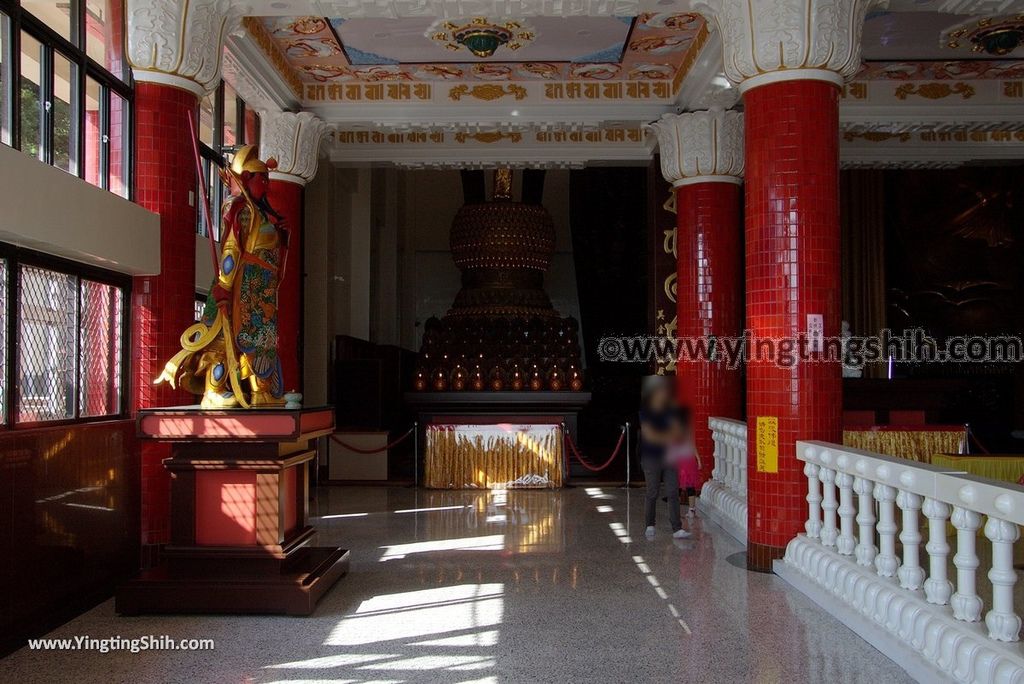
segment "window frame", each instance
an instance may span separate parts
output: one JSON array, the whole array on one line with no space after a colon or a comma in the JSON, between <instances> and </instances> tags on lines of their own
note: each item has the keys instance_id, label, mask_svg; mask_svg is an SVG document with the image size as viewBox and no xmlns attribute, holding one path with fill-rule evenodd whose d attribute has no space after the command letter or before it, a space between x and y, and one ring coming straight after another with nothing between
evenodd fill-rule
<instances>
[{"instance_id":1,"label":"window frame","mask_svg":"<svg viewBox=\"0 0 1024 684\"><path fill-rule=\"evenodd\" d=\"M246 113L252 111L259 124L259 112L249 106L236 91L233 103L226 102L226 93L225 82L222 78L213 94L212 145L208 145L200 137L198 144L204 172L216 173L215 167L224 168L227 163L227 155L248 144L259 144L258 125L256 141L248 141L246 133ZM228 106L234 108L237 129L236 134L237 144L230 146L224 146L225 111ZM218 190L210 195L210 221L218 222L226 193L219 181L213 186ZM208 236L201 207L197 217L196 233L204 237ZM215 239L219 241L219 225L214 225ZM196 195L201 202L202 194L201 189ZM206 179L199 178L199 185Z\"/></svg>"},{"instance_id":2,"label":"window frame","mask_svg":"<svg viewBox=\"0 0 1024 684\"><path fill-rule=\"evenodd\" d=\"M0 414L0 434L5 432L127 419L129 415L131 340L131 308L132 280L131 276L108 271L75 261L0 242L0 258L6 261L7 310L3 312L6 316L5 376L8 383L4 389L5 413ZM21 266L35 267L74 276L77 280L75 320L76 324L75 357L74 414L72 418L36 421L17 421L17 408L20 397L17 375L21 356L21 341L18 334L21 316L21 291L19 274ZM120 325L121 349L118 373L121 390L116 413L99 416L81 416L81 385L82 369L81 356L82 280L87 280L119 288L122 293L122 313Z\"/></svg>"},{"instance_id":3,"label":"window frame","mask_svg":"<svg viewBox=\"0 0 1024 684\"><path fill-rule=\"evenodd\" d=\"M10 140L5 143L15 149L21 150L21 90L20 86L21 36L23 31L42 44L40 94L42 126L42 149L38 159L53 166L53 152L54 106L47 111L42 102L53 101L53 73L54 51L70 61L75 72L72 84L72 122L75 127L74 146L69 152L74 168L70 175L85 179L86 166L85 105L86 79L90 77L99 84L101 120L105 119L100 131L100 156L101 180L98 186L109 191L110 121L111 94L115 93L125 100L127 111L127 140L123 140L122 173L126 189L125 198L134 201L134 152L132 142L135 137L135 111L134 84L130 71L125 69L124 79L113 74L87 54L85 45L87 4L85 0L67 0L73 12L70 41L21 6L20 0L0 0L0 14L6 15L7 33L2 60L7 78L3 82L6 91L6 117L9 127ZM122 44L122 61L126 51Z\"/></svg>"}]
</instances>

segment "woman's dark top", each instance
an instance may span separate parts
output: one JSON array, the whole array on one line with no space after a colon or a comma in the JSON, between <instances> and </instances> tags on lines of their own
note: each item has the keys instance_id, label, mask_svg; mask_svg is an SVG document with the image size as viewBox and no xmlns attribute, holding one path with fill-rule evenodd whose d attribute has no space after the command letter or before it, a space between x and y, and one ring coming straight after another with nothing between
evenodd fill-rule
<instances>
[{"instance_id":1,"label":"woman's dark top","mask_svg":"<svg viewBox=\"0 0 1024 684\"><path fill-rule=\"evenodd\" d=\"M669 430L674 421L679 420L679 410L675 407L668 407L659 411L652 411L645 409L640 409L639 420L642 428L649 428L658 432L663 432ZM640 445L640 454L642 459L663 459L666 451L665 445L650 442L644 439L641 432Z\"/></svg>"}]
</instances>

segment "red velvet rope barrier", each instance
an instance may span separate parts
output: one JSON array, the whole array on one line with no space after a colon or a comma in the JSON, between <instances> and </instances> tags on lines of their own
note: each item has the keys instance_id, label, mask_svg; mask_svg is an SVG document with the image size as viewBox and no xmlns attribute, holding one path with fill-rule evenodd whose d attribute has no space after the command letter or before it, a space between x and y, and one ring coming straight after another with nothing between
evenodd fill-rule
<instances>
[{"instance_id":1,"label":"red velvet rope barrier","mask_svg":"<svg viewBox=\"0 0 1024 684\"><path fill-rule=\"evenodd\" d=\"M334 434L330 435L331 439L335 442L347 449L358 454L362 454L366 455L384 452L396 446L412 435L416 428L415 426L395 440L381 448L365 449L358 448L346 443Z\"/></svg>"},{"instance_id":2,"label":"red velvet rope barrier","mask_svg":"<svg viewBox=\"0 0 1024 684\"><path fill-rule=\"evenodd\" d=\"M618 441L611 455L605 463L598 467L593 466L584 460L577 448L568 432L565 433L565 439L571 451L581 465L593 472L598 472L607 468L617 456L625 438L625 427L623 427Z\"/></svg>"},{"instance_id":3,"label":"red velvet rope barrier","mask_svg":"<svg viewBox=\"0 0 1024 684\"><path fill-rule=\"evenodd\" d=\"M970 441L973 441L976 446L985 454L989 454L991 453L985 446L969 428L967 432L968 440L968 450Z\"/></svg>"}]
</instances>

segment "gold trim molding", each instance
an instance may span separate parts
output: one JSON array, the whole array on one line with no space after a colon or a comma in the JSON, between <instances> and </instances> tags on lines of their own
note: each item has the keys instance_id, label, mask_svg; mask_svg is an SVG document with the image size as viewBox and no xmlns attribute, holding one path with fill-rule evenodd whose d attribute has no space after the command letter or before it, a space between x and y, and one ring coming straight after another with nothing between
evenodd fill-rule
<instances>
[{"instance_id":1,"label":"gold trim molding","mask_svg":"<svg viewBox=\"0 0 1024 684\"><path fill-rule=\"evenodd\" d=\"M303 94L303 81L292 67L287 58L262 22L257 17L245 16L242 20L242 24L257 45L297 98L302 100Z\"/></svg>"},{"instance_id":2,"label":"gold trim molding","mask_svg":"<svg viewBox=\"0 0 1024 684\"><path fill-rule=\"evenodd\" d=\"M965 100L975 96L975 87L965 82L957 82L952 84L943 82L931 82L922 84L912 83L905 83L897 87L894 93L895 97L901 100L906 100L911 94L933 100L943 99L953 95L959 95Z\"/></svg>"},{"instance_id":3,"label":"gold trim molding","mask_svg":"<svg viewBox=\"0 0 1024 684\"><path fill-rule=\"evenodd\" d=\"M525 99L527 95L526 89L516 84L510 84L506 87L495 84L485 84L470 86L463 84L452 88L449 93L449 98L454 101L459 101L465 96L485 101L492 101L500 99L508 95L512 96L517 100Z\"/></svg>"}]
</instances>

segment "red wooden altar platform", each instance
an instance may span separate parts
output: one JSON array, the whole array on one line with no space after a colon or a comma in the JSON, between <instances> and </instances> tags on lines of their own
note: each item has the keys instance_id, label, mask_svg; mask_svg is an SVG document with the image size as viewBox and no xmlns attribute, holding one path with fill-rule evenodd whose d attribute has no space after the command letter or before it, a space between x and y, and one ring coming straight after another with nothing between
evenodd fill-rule
<instances>
[{"instance_id":1,"label":"red wooden altar platform","mask_svg":"<svg viewBox=\"0 0 1024 684\"><path fill-rule=\"evenodd\" d=\"M120 614L161 613L280 613L308 616L319 599L349 568L349 552L342 548L308 546L315 529L308 524L308 463L317 456L313 439L334 432L333 408L238 410L205 410L194 407L173 407L141 411L138 418L139 438L172 443L172 456L163 463L171 474L171 542L162 551L160 565L117 589L116 608Z\"/></svg>"}]
</instances>

